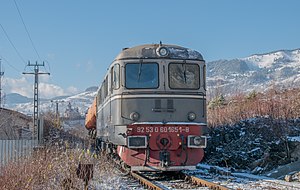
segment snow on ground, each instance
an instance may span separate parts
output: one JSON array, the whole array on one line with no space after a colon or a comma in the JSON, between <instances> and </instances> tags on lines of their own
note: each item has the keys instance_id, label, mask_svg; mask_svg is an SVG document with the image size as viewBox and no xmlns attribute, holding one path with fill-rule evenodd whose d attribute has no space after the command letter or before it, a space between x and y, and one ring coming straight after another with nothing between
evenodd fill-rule
<instances>
[{"instance_id":1,"label":"snow on ground","mask_svg":"<svg viewBox=\"0 0 300 190\"><path fill-rule=\"evenodd\" d=\"M293 137L288 137L288 140L292 142L300 142L300 136L297 136Z\"/></svg>"},{"instance_id":2,"label":"snow on ground","mask_svg":"<svg viewBox=\"0 0 300 190\"><path fill-rule=\"evenodd\" d=\"M237 172L232 172L227 168L220 167L216 166L212 166L207 164L198 164L197 166L198 170L193 172L195 173L199 172L195 176L217 183L219 183L224 186L234 189L254 190L269 189L275 189L282 190L280 189L293 190L300 189L300 181L288 182L260 175L255 175L247 173Z\"/></svg>"},{"instance_id":3,"label":"snow on ground","mask_svg":"<svg viewBox=\"0 0 300 190\"><path fill-rule=\"evenodd\" d=\"M96 164L94 171L94 177L91 182L90 185L91 189L100 190L104 190L102 189L109 190L113 190L117 189L122 190L129 190L131 189L140 190L144 189L137 181L133 179L128 176L122 176L124 175L120 174L120 171L115 168L112 163L107 161L104 159L100 159Z\"/></svg>"}]
</instances>

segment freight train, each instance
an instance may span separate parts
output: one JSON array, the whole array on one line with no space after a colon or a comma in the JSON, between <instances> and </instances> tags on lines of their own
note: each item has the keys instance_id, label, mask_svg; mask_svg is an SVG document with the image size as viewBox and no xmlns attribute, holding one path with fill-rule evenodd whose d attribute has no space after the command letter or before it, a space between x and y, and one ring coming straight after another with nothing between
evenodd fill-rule
<instances>
[{"instance_id":1,"label":"freight train","mask_svg":"<svg viewBox=\"0 0 300 190\"><path fill-rule=\"evenodd\" d=\"M95 139L97 148L103 152L117 155L122 162L123 167L132 171L168 171L193 170L202 159L207 142L205 134L207 124L206 107L206 66L202 55L197 51L175 45L169 45L160 43L142 45L130 48L124 48L114 60L108 69L103 81L98 89L96 97L87 112L85 126L89 131L90 138Z\"/></svg>"}]
</instances>

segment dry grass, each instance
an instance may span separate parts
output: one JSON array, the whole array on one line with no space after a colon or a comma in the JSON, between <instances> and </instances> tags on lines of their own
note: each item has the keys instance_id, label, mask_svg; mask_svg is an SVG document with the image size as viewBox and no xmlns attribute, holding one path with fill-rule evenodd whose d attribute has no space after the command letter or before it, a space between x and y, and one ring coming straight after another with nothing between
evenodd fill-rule
<instances>
[{"instance_id":1,"label":"dry grass","mask_svg":"<svg viewBox=\"0 0 300 190\"><path fill-rule=\"evenodd\" d=\"M213 127L226 124L232 124L244 119L256 117L270 117L274 119L292 119L300 117L300 89L280 90L273 89L263 93L254 93L246 95L241 94L226 98L225 102L216 106L212 108L208 109L208 122L209 126Z\"/></svg>"},{"instance_id":2,"label":"dry grass","mask_svg":"<svg viewBox=\"0 0 300 190\"><path fill-rule=\"evenodd\" d=\"M4 168L1 173L0 184L0 189L11 189L9 190L18 189L62 189L62 183L64 179L69 178L75 183L73 184L79 185L79 180L76 179L76 169L79 162L80 151L68 150L64 151L62 150L49 149L45 150L41 150L34 152L33 156L15 163L11 163Z\"/></svg>"},{"instance_id":3,"label":"dry grass","mask_svg":"<svg viewBox=\"0 0 300 190\"><path fill-rule=\"evenodd\" d=\"M76 174L79 163L88 164L94 164L94 177L92 182L90 182L89 189L118 189L124 185L121 180L119 175L111 163L106 156L96 158L95 155L91 155L88 151L83 151L79 149L69 149L49 148L46 150L40 150L35 152L31 157L18 162L12 163L1 169L0 180L0 190L11 190L30 189L35 190L71 189L84 189L84 183L83 179L79 179Z\"/></svg>"},{"instance_id":4,"label":"dry grass","mask_svg":"<svg viewBox=\"0 0 300 190\"><path fill-rule=\"evenodd\" d=\"M44 114L46 136L46 147L38 150L34 150L33 154L16 162L11 162L4 167L0 168L0 190L21 190L25 189L36 190L48 190L61 189L65 190L72 189L84 189L85 184L83 179L79 179L77 175L77 169L79 164L93 164L94 168L94 177L89 186L89 189L119 189L121 185L120 178L116 173L112 164L108 161L106 156L104 156L97 158L89 153L89 151L83 151L84 147L87 148L88 142L81 134L85 134L84 127L67 132L54 128L53 114L49 113Z\"/></svg>"}]
</instances>

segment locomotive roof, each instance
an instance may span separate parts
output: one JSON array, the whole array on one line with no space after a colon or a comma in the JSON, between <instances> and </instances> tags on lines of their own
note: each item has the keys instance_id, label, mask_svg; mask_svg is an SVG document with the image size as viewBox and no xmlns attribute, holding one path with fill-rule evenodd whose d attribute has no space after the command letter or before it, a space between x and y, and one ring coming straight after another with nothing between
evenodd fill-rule
<instances>
[{"instance_id":1,"label":"locomotive roof","mask_svg":"<svg viewBox=\"0 0 300 190\"><path fill-rule=\"evenodd\" d=\"M202 62L203 58L202 55L198 52L194 50L175 45L161 44L147 44L143 45L137 46L130 48L124 48L122 52L115 58L115 60L130 59L152 58L156 59L157 58L165 58L178 59L197 60L201 60ZM162 49L160 48L165 48L167 52L167 54L163 56L159 55L158 50Z\"/></svg>"}]
</instances>

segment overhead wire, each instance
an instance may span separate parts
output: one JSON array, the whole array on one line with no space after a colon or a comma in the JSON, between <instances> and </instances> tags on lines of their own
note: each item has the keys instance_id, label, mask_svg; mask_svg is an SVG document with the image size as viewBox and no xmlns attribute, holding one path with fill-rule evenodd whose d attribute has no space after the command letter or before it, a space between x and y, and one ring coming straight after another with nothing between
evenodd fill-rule
<instances>
[{"instance_id":1,"label":"overhead wire","mask_svg":"<svg viewBox=\"0 0 300 190\"><path fill-rule=\"evenodd\" d=\"M16 1L17 0L14 0L14 3L18 12L20 18L24 27L28 37L35 52L38 58L41 62L43 62L40 56L34 43L32 39L28 29L26 25L20 10L18 5ZM44 65L44 69L48 72L45 66ZM24 69L25 70L27 66L27 63ZM48 65L50 64L47 61ZM50 69L50 66L49 67Z\"/></svg>"},{"instance_id":2,"label":"overhead wire","mask_svg":"<svg viewBox=\"0 0 300 190\"><path fill-rule=\"evenodd\" d=\"M13 69L19 73L21 73L21 71L14 66L5 58L1 55L0 54L1 59L5 61L5 63L6 63Z\"/></svg>"},{"instance_id":3,"label":"overhead wire","mask_svg":"<svg viewBox=\"0 0 300 190\"><path fill-rule=\"evenodd\" d=\"M0 59L0 114L2 110L2 103L4 106L2 99L3 101L2 94L2 78L4 78L5 69L3 68L2 63L2 59Z\"/></svg>"},{"instance_id":4,"label":"overhead wire","mask_svg":"<svg viewBox=\"0 0 300 190\"><path fill-rule=\"evenodd\" d=\"M25 23L20 11L18 6L16 2L16 0L14 0L14 2L20 17L22 22L27 34L32 46L40 61L42 61L38 52L35 46L28 30Z\"/></svg>"},{"instance_id":5,"label":"overhead wire","mask_svg":"<svg viewBox=\"0 0 300 190\"><path fill-rule=\"evenodd\" d=\"M26 65L26 62L17 49L9 37L6 31L1 23L0 24L0 25L6 37L12 46L19 57Z\"/></svg>"}]
</instances>

